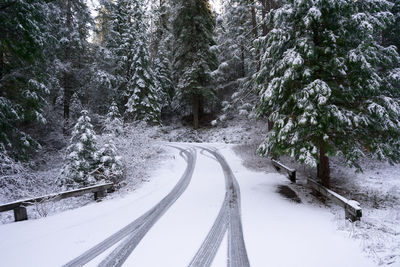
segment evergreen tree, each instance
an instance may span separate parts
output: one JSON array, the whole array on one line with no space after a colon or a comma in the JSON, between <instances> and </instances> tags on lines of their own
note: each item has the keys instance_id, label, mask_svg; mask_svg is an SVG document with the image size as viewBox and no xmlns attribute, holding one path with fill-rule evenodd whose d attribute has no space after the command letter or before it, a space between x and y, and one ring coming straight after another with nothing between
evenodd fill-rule
<instances>
[{"instance_id":1,"label":"evergreen tree","mask_svg":"<svg viewBox=\"0 0 400 267\"><path fill-rule=\"evenodd\" d=\"M193 124L196 130L199 126L199 117L203 113L205 104L210 101L215 100L215 90L211 88L212 80L211 72L218 66L216 55L210 49L215 43L213 39L213 32L215 24L209 4L207 0L182 0L178 2L176 15L173 24L173 31L175 39L174 52L174 65L173 63L174 75L178 91L176 95L178 101L183 108L191 105L193 117Z\"/></svg>"},{"instance_id":2,"label":"evergreen tree","mask_svg":"<svg viewBox=\"0 0 400 267\"><path fill-rule=\"evenodd\" d=\"M123 170L123 164L121 160L121 157L117 155L117 150L110 137L103 147L96 153L96 157L98 160L98 166L96 172L96 180L100 181L102 180L105 182L112 182L116 183L122 179L124 173Z\"/></svg>"},{"instance_id":3,"label":"evergreen tree","mask_svg":"<svg viewBox=\"0 0 400 267\"><path fill-rule=\"evenodd\" d=\"M144 23L144 11L143 2L136 0L132 1L124 0L119 0L106 6L107 10L108 22L107 28L108 32L104 37L104 45L113 54L116 65L114 72L115 79L117 82L117 95L122 96L118 100L125 108L124 116L129 119L150 121L153 122L160 122L160 109L155 87L153 74L151 68L149 54L147 47L146 27Z\"/></svg>"},{"instance_id":4,"label":"evergreen tree","mask_svg":"<svg viewBox=\"0 0 400 267\"><path fill-rule=\"evenodd\" d=\"M59 180L59 185L68 188L83 187L95 183L94 171L97 167L96 149L96 135L93 129L90 118L86 110L82 110L81 115L73 129L70 146L67 149L67 154L64 166L63 166Z\"/></svg>"},{"instance_id":5,"label":"evergreen tree","mask_svg":"<svg viewBox=\"0 0 400 267\"><path fill-rule=\"evenodd\" d=\"M85 94L88 90L87 86L92 79L93 75L91 71L91 57L89 41L89 35L93 22L89 8L84 0L58 0L52 2L51 17L51 34L56 40L55 44L47 51L49 55L53 56L54 61L50 68L54 68L56 79L53 80L52 89L52 93L53 103L56 103L56 98L61 98L64 122L64 132L70 129L69 123L71 110L71 99L74 94L78 95L81 101L88 102L84 98Z\"/></svg>"},{"instance_id":6,"label":"evergreen tree","mask_svg":"<svg viewBox=\"0 0 400 267\"><path fill-rule=\"evenodd\" d=\"M393 21L389 24L389 26L385 31L383 35L383 39L382 41L384 45L394 45L397 47L399 54L400 52L400 37L399 39L400 33L400 0L390 0L393 4L391 11L394 16L394 17Z\"/></svg>"},{"instance_id":7,"label":"evergreen tree","mask_svg":"<svg viewBox=\"0 0 400 267\"><path fill-rule=\"evenodd\" d=\"M227 0L223 2L223 10L219 20L217 40L219 50L218 59L220 63L219 70L220 70L219 83L223 86L240 78L251 77L251 74L255 71L251 53L252 43L255 38L252 31L251 10L249 1L245 0Z\"/></svg>"},{"instance_id":8,"label":"evergreen tree","mask_svg":"<svg viewBox=\"0 0 400 267\"><path fill-rule=\"evenodd\" d=\"M10 155L19 159L27 157L27 153L38 145L26 132L27 126L35 122L45 123L46 121L43 115L43 107L46 103L44 98L48 91L46 84L47 76L42 66L44 59L44 49L47 43L48 36L46 32L49 22L48 17L46 12L48 7L46 1L32 1L23 0L19 1L2 1L0 4L0 146L2 143L7 150L11 151Z\"/></svg>"},{"instance_id":9,"label":"evergreen tree","mask_svg":"<svg viewBox=\"0 0 400 267\"><path fill-rule=\"evenodd\" d=\"M225 118L234 114L238 114L237 110L239 110L239 114L254 118L253 108L256 104L258 99L251 85L251 77L256 72L258 63L253 45L254 40L259 37L258 27L254 28L253 23L253 17L255 10L255 5L251 1L245 0L223 0L222 12L217 21L217 28L218 60L220 64L216 73L218 89L224 97L222 104L223 115L219 119Z\"/></svg>"},{"instance_id":10,"label":"evergreen tree","mask_svg":"<svg viewBox=\"0 0 400 267\"><path fill-rule=\"evenodd\" d=\"M106 0L100 1L99 16L98 18L100 31L97 34L96 40L98 40L100 48L99 55L100 59L97 62L99 72L97 76L101 89L103 86L105 91L111 90L111 98L114 99L121 108L126 104L127 100L126 88L132 75L131 68L133 56L133 52L135 48L135 35L132 27L131 5L129 0L118 0L113 2Z\"/></svg>"},{"instance_id":11,"label":"evergreen tree","mask_svg":"<svg viewBox=\"0 0 400 267\"><path fill-rule=\"evenodd\" d=\"M395 84L399 79L399 70L392 67L399 62L399 55L393 47L384 47L377 41L376 37L391 19L390 6L387 1L369 0L342 0L338 1L320 0L315 1L307 0L297 1L282 1L282 7L271 12L268 17L268 22L273 28L261 44L265 50L261 70L255 75L261 100L259 108L260 115L270 114L269 119L275 122L272 131L268 133L265 141L259 148L259 153L276 155L289 154L301 162L318 168L318 175L325 186L329 186L329 156L338 155L343 156L348 165L360 168L356 161L370 152L382 160L386 159L392 162L398 162L400 158L399 136L400 132L400 93Z\"/></svg>"},{"instance_id":12,"label":"evergreen tree","mask_svg":"<svg viewBox=\"0 0 400 267\"><path fill-rule=\"evenodd\" d=\"M161 108L169 108L174 94L174 86L173 82L171 65L167 55L167 52L163 44L158 50L158 53L155 60L154 65L154 70L155 84L157 95Z\"/></svg>"},{"instance_id":13,"label":"evergreen tree","mask_svg":"<svg viewBox=\"0 0 400 267\"><path fill-rule=\"evenodd\" d=\"M116 102L113 102L109 109L108 113L107 114L106 119L104 122L104 129L106 133L110 133L116 135L118 135L122 133L123 129L123 123L121 119L121 116L118 109Z\"/></svg>"},{"instance_id":14,"label":"evergreen tree","mask_svg":"<svg viewBox=\"0 0 400 267\"><path fill-rule=\"evenodd\" d=\"M173 37L170 31L170 22L168 19L172 14L172 8L168 1L162 0L161 1L157 1L159 5L154 8L155 18L155 29L152 33L151 43L153 58L155 85L160 104L162 109L166 110L170 109L171 102L174 95L174 88L171 63L172 53L171 54L172 46L172 41Z\"/></svg>"}]
</instances>

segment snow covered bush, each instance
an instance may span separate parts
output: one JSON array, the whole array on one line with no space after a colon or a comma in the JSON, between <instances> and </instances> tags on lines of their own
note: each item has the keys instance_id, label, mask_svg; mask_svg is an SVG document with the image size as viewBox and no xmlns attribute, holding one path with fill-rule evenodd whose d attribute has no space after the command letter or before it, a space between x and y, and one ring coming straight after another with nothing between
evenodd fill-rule
<instances>
[{"instance_id":1,"label":"snow covered bush","mask_svg":"<svg viewBox=\"0 0 400 267\"><path fill-rule=\"evenodd\" d=\"M96 152L97 148L96 137L91 121L88 115L88 111L83 110L80 117L77 122L72 133L71 142L70 146L67 149L67 155L65 159L65 163L63 167L58 181L59 185L67 188L74 187L80 187L95 183L95 179L93 172L96 168Z\"/></svg>"},{"instance_id":2,"label":"snow covered bush","mask_svg":"<svg viewBox=\"0 0 400 267\"><path fill-rule=\"evenodd\" d=\"M104 130L106 133L113 134L117 136L122 133L123 129L123 123L116 102L113 102L110 107L105 120L104 123Z\"/></svg>"},{"instance_id":3,"label":"snow covered bush","mask_svg":"<svg viewBox=\"0 0 400 267\"><path fill-rule=\"evenodd\" d=\"M16 161L10 157L2 144L0 144L0 203L8 202L14 200L24 197L28 195L32 188L37 187L37 181L33 175L29 172L27 170L21 163Z\"/></svg>"},{"instance_id":4,"label":"snow covered bush","mask_svg":"<svg viewBox=\"0 0 400 267\"><path fill-rule=\"evenodd\" d=\"M98 151L96 153L97 164L97 168L95 172L96 180L106 182L112 182L117 183L123 178L124 174L124 167L120 156L117 155L117 149L115 145L110 136L108 136L106 142L102 148Z\"/></svg>"}]
</instances>

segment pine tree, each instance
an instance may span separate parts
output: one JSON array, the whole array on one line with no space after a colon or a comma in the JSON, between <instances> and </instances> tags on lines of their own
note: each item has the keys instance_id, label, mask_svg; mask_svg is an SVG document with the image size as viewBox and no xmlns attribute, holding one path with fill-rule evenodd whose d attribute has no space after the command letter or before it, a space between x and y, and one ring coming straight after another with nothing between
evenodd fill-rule
<instances>
[{"instance_id":1,"label":"pine tree","mask_svg":"<svg viewBox=\"0 0 400 267\"><path fill-rule=\"evenodd\" d=\"M173 82L171 65L167 55L167 52L163 44L162 46L158 49L158 53L155 60L154 65L154 70L155 84L157 95L161 108L169 108L171 104L174 93L174 86Z\"/></svg>"},{"instance_id":2,"label":"pine tree","mask_svg":"<svg viewBox=\"0 0 400 267\"><path fill-rule=\"evenodd\" d=\"M44 98L48 92L47 83L47 75L42 66L45 61L44 49L48 42L48 37L46 31L48 29L49 23L47 12L48 6L47 1L30 1L23 0L19 1L2 1L0 4L0 145L3 144L13 158L22 159L27 159L28 152L38 147L38 143L35 142L26 131L26 128L34 123L45 123L46 120L43 115L43 107L46 103Z\"/></svg>"},{"instance_id":3,"label":"pine tree","mask_svg":"<svg viewBox=\"0 0 400 267\"><path fill-rule=\"evenodd\" d=\"M240 78L250 77L255 70L252 58L253 56L250 50L252 47L252 43L255 38L252 31L251 12L250 2L246 0L227 0L223 2L223 11L219 19L217 40L219 51L218 59L220 63L219 69L220 71L219 79L222 86Z\"/></svg>"},{"instance_id":4,"label":"pine tree","mask_svg":"<svg viewBox=\"0 0 400 267\"><path fill-rule=\"evenodd\" d=\"M256 94L254 94L251 82L252 75L256 72L258 64L253 44L254 40L259 37L258 27L254 28L253 23L253 12L255 12L255 5L251 1L245 0L224 0L222 12L217 21L217 28L218 60L220 64L216 75L217 79L218 89L226 96L232 97L230 99L226 97L222 104L223 115L219 118L226 118L234 113L242 115L254 117L252 110L258 100Z\"/></svg>"},{"instance_id":5,"label":"pine tree","mask_svg":"<svg viewBox=\"0 0 400 267\"><path fill-rule=\"evenodd\" d=\"M207 0L181 0L177 6L177 12L173 24L173 31L175 39L174 62L173 66L176 83L178 90L176 96L181 107L191 106L193 117L193 125L196 130L199 126L199 118L202 114L206 103L215 100L215 90L212 89L212 80L211 72L216 69L218 64L216 56L210 49L215 43L213 39L213 33L215 24L209 4Z\"/></svg>"},{"instance_id":6,"label":"pine tree","mask_svg":"<svg viewBox=\"0 0 400 267\"><path fill-rule=\"evenodd\" d=\"M106 117L106 120L104 122L104 129L106 133L117 135L121 134L123 130L123 123L116 102L113 102L110 107Z\"/></svg>"},{"instance_id":7,"label":"pine tree","mask_svg":"<svg viewBox=\"0 0 400 267\"><path fill-rule=\"evenodd\" d=\"M320 0L315 1L307 0L297 1L283 1L282 7L271 12L268 17L268 22L273 28L261 44L265 50L261 70L255 75L261 100L259 108L260 115L270 114L269 119L275 122L272 131L268 133L265 141L259 148L259 153L276 155L289 154L301 162L317 168L318 174L325 186L329 186L329 156L338 155L343 156L348 165L360 168L356 161L370 152L382 160L386 159L392 162L398 162L400 158L399 140L400 128L400 93L395 84L399 79L399 70L392 68L400 59L398 54L394 48L381 46L376 38L391 18L389 2L374 0L342 0L338 1Z\"/></svg>"},{"instance_id":8,"label":"pine tree","mask_svg":"<svg viewBox=\"0 0 400 267\"><path fill-rule=\"evenodd\" d=\"M82 110L81 115L73 129L71 140L71 143L67 149L67 154L63 168L58 182L61 187L71 188L87 186L96 182L93 172L97 167L96 151L97 151L96 135L93 129L90 118L86 110Z\"/></svg>"},{"instance_id":9,"label":"pine tree","mask_svg":"<svg viewBox=\"0 0 400 267\"><path fill-rule=\"evenodd\" d=\"M135 48L132 60L131 71L132 69L132 77L128 83L127 92L128 100L125 105L126 109L126 116L135 120L142 120L150 122L159 123L160 121L160 114L161 110L157 96L154 81L154 76L151 68L148 49L147 50L148 41L145 33L144 14L143 6L141 1L133 1L132 16L135 41Z\"/></svg>"},{"instance_id":10,"label":"pine tree","mask_svg":"<svg viewBox=\"0 0 400 267\"><path fill-rule=\"evenodd\" d=\"M170 27L170 22L168 18L172 16L172 8L169 2L164 0L158 1L154 10L154 19L155 23L154 32L152 32L151 45L152 49L155 83L156 90L160 105L163 110L170 110L172 99L174 95L174 88L172 70L171 62L172 54L171 52L172 48L172 40L173 38Z\"/></svg>"},{"instance_id":11,"label":"pine tree","mask_svg":"<svg viewBox=\"0 0 400 267\"><path fill-rule=\"evenodd\" d=\"M399 40L400 32L400 0L390 0L393 4L391 11L393 13L394 17L393 21L389 24L389 26L385 31L383 35L383 39L382 41L384 45L394 45L397 47L399 54L400 52L400 38Z\"/></svg>"},{"instance_id":12,"label":"pine tree","mask_svg":"<svg viewBox=\"0 0 400 267\"><path fill-rule=\"evenodd\" d=\"M123 168L123 164L121 160L121 157L117 155L117 150L110 136L107 141L101 149L96 153L96 157L98 160L98 166L96 170L96 180L99 181L103 180L105 182L112 182L116 183L121 180L124 174Z\"/></svg>"},{"instance_id":13,"label":"pine tree","mask_svg":"<svg viewBox=\"0 0 400 267\"><path fill-rule=\"evenodd\" d=\"M115 78L117 90L118 102L125 108L124 115L127 119L142 120L153 122L160 122L160 109L155 87L153 74L151 68L148 49L147 47L146 26L144 22L144 11L143 2L136 0L131 1L125 0L119 0L105 5L107 18L105 21L108 23L105 27L107 31L104 37L104 45L113 55L116 66L113 72Z\"/></svg>"},{"instance_id":14,"label":"pine tree","mask_svg":"<svg viewBox=\"0 0 400 267\"><path fill-rule=\"evenodd\" d=\"M88 102L83 99L88 91L87 86L92 79L93 75L90 62L91 58L89 39L90 30L93 25L93 20L91 16L91 12L84 0L58 0L52 2L51 15L51 22L53 26L50 33L56 39L55 43L47 52L54 57L54 61L50 68L55 68L53 86L52 99L62 98L62 109L64 121L63 129L65 134L69 129L69 125L71 109L70 105L72 96L77 94L83 102Z\"/></svg>"}]
</instances>

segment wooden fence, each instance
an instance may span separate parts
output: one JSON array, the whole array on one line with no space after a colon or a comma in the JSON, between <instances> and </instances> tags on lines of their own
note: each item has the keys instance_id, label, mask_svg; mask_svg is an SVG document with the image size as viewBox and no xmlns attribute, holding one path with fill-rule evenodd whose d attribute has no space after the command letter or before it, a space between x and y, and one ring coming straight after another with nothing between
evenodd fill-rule
<instances>
[{"instance_id":1,"label":"wooden fence","mask_svg":"<svg viewBox=\"0 0 400 267\"><path fill-rule=\"evenodd\" d=\"M362 210L359 203L354 200L350 200L327 188L323 186L318 182L310 178L307 178L307 183L311 188L315 192L331 200L338 205L344 208L345 212L345 218L350 220L354 222L360 220L362 216ZM296 170L290 168L275 160L272 160L272 164L278 171L281 169L285 170L288 174L288 178L294 183L296 183Z\"/></svg>"},{"instance_id":2,"label":"wooden fence","mask_svg":"<svg viewBox=\"0 0 400 267\"><path fill-rule=\"evenodd\" d=\"M113 187L113 183L107 183L105 184L101 184L79 189L73 190L57 193L47 195L33 198L20 200L0 205L0 212L8 211L10 210L14 210L14 217L15 221L20 221L28 219L27 213L26 206L32 205L46 201L55 201L63 199L72 197L79 196L90 193L94 193L95 200L105 197L107 194L107 190Z\"/></svg>"},{"instance_id":3,"label":"wooden fence","mask_svg":"<svg viewBox=\"0 0 400 267\"><path fill-rule=\"evenodd\" d=\"M296 183L296 170L294 169L292 169L273 159L271 161L273 165L278 171L282 169L286 171L288 175L289 180L293 182L294 183Z\"/></svg>"}]
</instances>

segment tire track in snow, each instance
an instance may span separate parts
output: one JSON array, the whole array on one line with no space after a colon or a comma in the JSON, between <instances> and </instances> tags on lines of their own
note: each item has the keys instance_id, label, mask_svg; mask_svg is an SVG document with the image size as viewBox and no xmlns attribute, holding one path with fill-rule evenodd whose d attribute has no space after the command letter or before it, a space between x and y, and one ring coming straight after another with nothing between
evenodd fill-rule
<instances>
[{"instance_id":1,"label":"tire track in snow","mask_svg":"<svg viewBox=\"0 0 400 267\"><path fill-rule=\"evenodd\" d=\"M64 267L73 267L82 266L90 261L121 240L125 237L127 237L107 258L100 263L100 266L121 266L137 245L145 235L156 222L181 195L187 189L192 177L196 160L196 150L192 149L188 150L173 146L170 146L179 150L180 150L180 155L187 161L187 166L184 173L172 191L151 209L140 217L117 232L85 252L76 258L65 264Z\"/></svg>"},{"instance_id":2,"label":"tire track in snow","mask_svg":"<svg viewBox=\"0 0 400 267\"><path fill-rule=\"evenodd\" d=\"M239 185L231 169L223 156L218 152L201 146L200 148L212 154L221 166L224 173L226 185L226 193L224 201L219 213L209 233L189 265L190 267L205 266L210 266L219 248L226 230L228 230L228 254L227 267L245 267L250 266L243 236L240 207L240 192Z\"/></svg>"}]
</instances>

